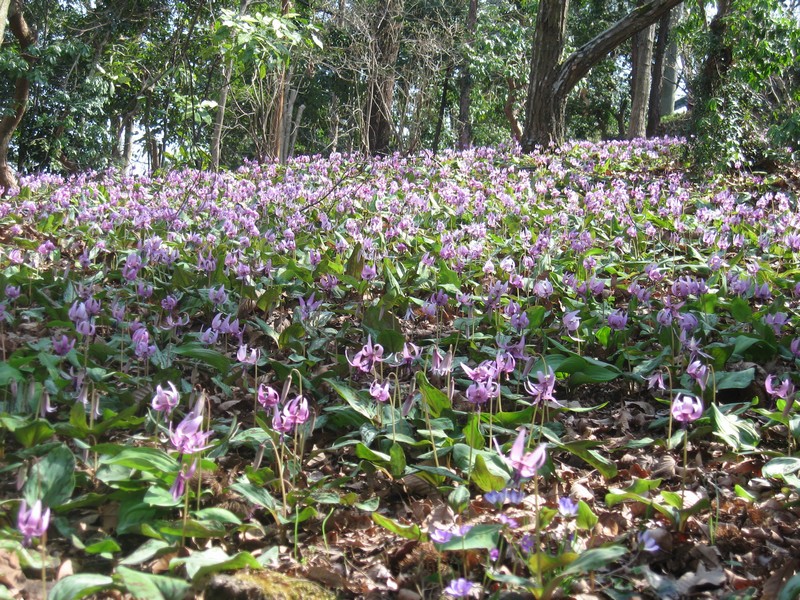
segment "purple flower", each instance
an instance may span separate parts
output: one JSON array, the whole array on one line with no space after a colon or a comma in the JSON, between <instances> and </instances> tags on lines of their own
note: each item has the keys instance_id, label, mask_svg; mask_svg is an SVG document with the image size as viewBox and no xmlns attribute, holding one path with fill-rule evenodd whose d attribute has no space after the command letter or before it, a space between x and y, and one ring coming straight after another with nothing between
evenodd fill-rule
<instances>
[{"instance_id":1,"label":"purple flower","mask_svg":"<svg viewBox=\"0 0 800 600\"><path fill-rule=\"evenodd\" d=\"M186 483L194 476L198 465L198 460L195 458L190 466L184 471L185 463L182 467L169 491L171 493L173 500L177 500L184 495Z\"/></svg>"},{"instance_id":2,"label":"purple flower","mask_svg":"<svg viewBox=\"0 0 800 600\"><path fill-rule=\"evenodd\" d=\"M453 353L450 351L444 354L440 351L438 347L434 347L433 350L431 360L431 368L434 374L438 376L442 376L450 373L452 369Z\"/></svg>"},{"instance_id":3,"label":"purple flower","mask_svg":"<svg viewBox=\"0 0 800 600\"><path fill-rule=\"evenodd\" d=\"M764 317L764 322L771 327L776 335L779 335L782 328L789 320L788 314L784 312L778 312L774 314L769 314Z\"/></svg>"},{"instance_id":4,"label":"purple flower","mask_svg":"<svg viewBox=\"0 0 800 600\"><path fill-rule=\"evenodd\" d=\"M429 534L430 540L435 543L442 544L449 542L453 538L453 534L452 532L436 528L434 528Z\"/></svg>"},{"instance_id":5,"label":"purple flower","mask_svg":"<svg viewBox=\"0 0 800 600\"><path fill-rule=\"evenodd\" d=\"M174 408L179 404L179 395L178 391L172 382L167 382L171 390L164 390L161 385L157 385L156 392L152 400L152 405L153 409L159 412L163 412L170 414Z\"/></svg>"},{"instance_id":6,"label":"purple flower","mask_svg":"<svg viewBox=\"0 0 800 600\"><path fill-rule=\"evenodd\" d=\"M67 336L63 334L58 338L54 336L51 338L53 350L58 356L66 356L75 346L75 340L71 339Z\"/></svg>"},{"instance_id":7,"label":"purple flower","mask_svg":"<svg viewBox=\"0 0 800 600\"><path fill-rule=\"evenodd\" d=\"M372 398L379 402L386 402L390 399L389 384L388 380L383 383L378 382L380 381L374 380L370 386L369 392Z\"/></svg>"},{"instance_id":8,"label":"purple flower","mask_svg":"<svg viewBox=\"0 0 800 600\"><path fill-rule=\"evenodd\" d=\"M268 408L278 406L280 399L280 397L277 391L273 388L262 383L259 386L257 394L257 400L263 407Z\"/></svg>"},{"instance_id":9,"label":"purple flower","mask_svg":"<svg viewBox=\"0 0 800 600\"><path fill-rule=\"evenodd\" d=\"M421 354L421 348L412 343L408 342L403 345L402 353L395 353L394 358L398 365L404 365L410 367L414 361L419 359Z\"/></svg>"},{"instance_id":10,"label":"purple flower","mask_svg":"<svg viewBox=\"0 0 800 600\"><path fill-rule=\"evenodd\" d=\"M677 421L683 423L688 423L696 420L703 414L703 404L699 397L690 394L682 393L678 393L673 400L671 407L671 415Z\"/></svg>"},{"instance_id":11,"label":"purple flower","mask_svg":"<svg viewBox=\"0 0 800 600\"><path fill-rule=\"evenodd\" d=\"M702 391L705 391L709 375L708 367L699 360L695 360L689 364L686 371L688 375L698 383Z\"/></svg>"},{"instance_id":12,"label":"purple flower","mask_svg":"<svg viewBox=\"0 0 800 600\"><path fill-rule=\"evenodd\" d=\"M638 541L644 551L652 553L658 552L660 548L656 541L654 534L651 530L647 530L638 534Z\"/></svg>"},{"instance_id":13,"label":"purple flower","mask_svg":"<svg viewBox=\"0 0 800 600\"><path fill-rule=\"evenodd\" d=\"M459 578L451 581L443 591L443 593L456 598L461 598L468 597L472 590L474 584L465 578Z\"/></svg>"},{"instance_id":14,"label":"purple flower","mask_svg":"<svg viewBox=\"0 0 800 600\"><path fill-rule=\"evenodd\" d=\"M524 428L520 428L518 435L513 444L509 454L507 457L502 453L495 438L495 444L502 460L514 470L516 480L523 478L533 477L544 464L546 460L546 443L539 444L532 452L525 452L527 430Z\"/></svg>"},{"instance_id":15,"label":"purple flower","mask_svg":"<svg viewBox=\"0 0 800 600\"><path fill-rule=\"evenodd\" d=\"M466 400L473 404L483 404L489 401L490 399L498 397L500 392L500 387L495 381L486 381L484 382L476 382L470 385L466 391Z\"/></svg>"},{"instance_id":16,"label":"purple flower","mask_svg":"<svg viewBox=\"0 0 800 600\"><path fill-rule=\"evenodd\" d=\"M13 301L17 299L21 294L19 286L7 285L5 289L5 294L8 299Z\"/></svg>"},{"instance_id":17,"label":"purple flower","mask_svg":"<svg viewBox=\"0 0 800 600\"><path fill-rule=\"evenodd\" d=\"M323 301L321 300L315 300L315 295L313 292L306 301L303 297L299 297L299 307L301 319L305 320L309 319L314 312L322 305Z\"/></svg>"},{"instance_id":18,"label":"purple flower","mask_svg":"<svg viewBox=\"0 0 800 600\"><path fill-rule=\"evenodd\" d=\"M771 396L784 399L788 399L795 394L795 389L792 381L788 378L781 381L780 385L776 386L776 377L774 374L770 374L767 378L765 384L765 389Z\"/></svg>"},{"instance_id":19,"label":"purple flower","mask_svg":"<svg viewBox=\"0 0 800 600\"><path fill-rule=\"evenodd\" d=\"M219 288L212 288L208 290L208 297L211 302L215 305L220 305L225 303L228 299L228 295L223 284Z\"/></svg>"},{"instance_id":20,"label":"purple flower","mask_svg":"<svg viewBox=\"0 0 800 600\"><path fill-rule=\"evenodd\" d=\"M580 317L578 317L579 311L580 310L576 310L565 313L562 318L562 322L564 327L568 333L573 334L577 331L580 325L581 321Z\"/></svg>"},{"instance_id":21,"label":"purple flower","mask_svg":"<svg viewBox=\"0 0 800 600\"><path fill-rule=\"evenodd\" d=\"M577 515L579 506L578 507L578 503L571 499L571 498L567 496L565 497L560 497L558 501L558 510L560 514L564 517L573 517Z\"/></svg>"},{"instance_id":22,"label":"purple flower","mask_svg":"<svg viewBox=\"0 0 800 600\"><path fill-rule=\"evenodd\" d=\"M628 317L627 313L622 312L620 309L616 309L610 313L607 318L608 324L611 329L619 331L624 330L627 324Z\"/></svg>"},{"instance_id":23,"label":"purple flower","mask_svg":"<svg viewBox=\"0 0 800 600\"><path fill-rule=\"evenodd\" d=\"M245 364L255 365L258 361L260 355L260 351L258 349L254 348L250 350L248 355L248 348L247 344L243 344L238 348L237 353L237 360L242 363Z\"/></svg>"},{"instance_id":24,"label":"purple flower","mask_svg":"<svg viewBox=\"0 0 800 600\"><path fill-rule=\"evenodd\" d=\"M647 379L648 385L648 389L657 389L662 390L666 389L663 377L663 372L659 371L654 371Z\"/></svg>"},{"instance_id":25,"label":"purple flower","mask_svg":"<svg viewBox=\"0 0 800 600\"><path fill-rule=\"evenodd\" d=\"M495 362L486 360L474 368L470 368L464 363L461 364L461 368L472 381L478 383L485 383L497 377L497 366Z\"/></svg>"},{"instance_id":26,"label":"purple flower","mask_svg":"<svg viewBox=\"0 0 800 600\"><path fill-rule=\"evenodd\" d=\"M373 281L377 276L377 271L375 267L369 264L365 264L362 269L361 276L363 280L368 281Z\"/></svg>"},{"instance_id":27,"label":"purple flower","mask_svg":"<svg viewBox=\"0 0 800 600\"><path fill-rule=\"evenodd\" d=\"M534 285L533 289L533 293L541 299L545 299L549 297L553 294L553 286L551 282L547 280L538 280Z\"/></svg>"},{"instance_id":28,"label":"purple flower","mask_svg":"<svg viewBox=\"0 0 800 600\"><path fill-rule=\"evenodd\" d=\"M546 401L556 402L554 395L554 390L556 379L554 372L551 367L547 367L548 371L546 375L541 371L537 371L536 375L538 382L533 384L530 380L526 381L524 387L533 398L535 403Z\"/></svg>"},{"instance_id":29,"label":"purple flower","mask_svg":"<svg viewBox=\"0 0 800 600\"><path fill-rule=\"evenodd\" d=\"M286 404L281 412L278 412L277 406L273 406L273 418L272 425L275 430L282 433L288 433L294 430L296 426L305 423L309 417L308 401L303 397L298 395Z\"/></svg>"},{"instance_id":30,"label":"purple flower","mask_svg":"<svg viewBox=\"0 0 800 600\"><path fill-rule=\"evenodd\" d=\"M372 345L371 336L368 336L368 342L361 350L354 355L352 359L345 353L348 363L353 367L367 373L371 372L374 366L378 362L382 362L383 358L383 347L379 344Z\"/></svg>"},{"instance_id":31,"label":"purple flower","mask_svg":"<svg viewBox=\"0 0 800 600\"><path fill-rule=\"evenodd\" d=\"M27 546L34 537L42 537L46 532L49 525L50 515L50 508L43 509L41 500L37 499L33 506L29 510L26 503L23 499L20 505L17 518L17 528L23 536L23 545Z\"/></svg>"},{"instance_id":32,"label":"purple flower","mask_svg":"<svg viewBox=\"0 0 800 600\"><path fill-rule=\"evenodd\" d=\"M175 427L175 430L170 432L170 440L174 448L182 454L194 454L208 448L206 442L213 432L202 432L201 428L203 420L202 414L199 411L197 406Z\"/></svg>"}]
</instances>

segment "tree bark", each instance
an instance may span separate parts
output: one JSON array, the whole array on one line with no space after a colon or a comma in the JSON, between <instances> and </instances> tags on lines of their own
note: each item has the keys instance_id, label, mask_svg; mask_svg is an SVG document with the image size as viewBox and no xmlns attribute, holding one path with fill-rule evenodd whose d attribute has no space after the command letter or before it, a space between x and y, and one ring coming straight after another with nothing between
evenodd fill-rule
<instances>
[{"instance_id":1,"label":"tree bark","mask_svg":"<svg viewBox=\"0 0 800 600\"><path fill-rule=\"evenodd\" d=\"M12 113L0 119L0 187L5 195L11 188L17 187L17 180L13 169L8 161L8 153L11 140L23 117L26 108L30 90L30 82L26 74L18 77L15 83L12 107ZM34 62L34 58L25 51L36 42L36 34L27 24L23 12L24 4L23 0L11 0L8 10L8 26L18 42L23 57L29 66Z\"/></svg>"},{"instance_id":2,"label":"tree bark","mask_svg":"<svg viewBox=\"0 0 800 600\"><path fill-rule=\"evenodd\" d=\"M646 136L646 130L651 82L651 74L653 54L653 45L655 33L655 25L650 25L634 35L633 50L633 64L631 94L631 114L627 136L628 140Z\"/></svg>"},{"instance_id":3,"label":"tree bark","mask_svg":"<svg viewBox=\"0 0 800 600\"><path fill-rule=\"evenodd\" d=\"M404 0L381 0L374 28L375 34L375 72L370 83L367 113L367 144L369 153L379 155L388 154L390 148L392 135L392 108L394 93L396 63L399 53Z\"/></svg>"},{"instance_id":4,"label":"tree bark","mask_svg":"<svg viewBox=\"0 0 800 600\"><path fill-rule=\"evenodd\" d=\"M216 171L220 168L221 144L227 100L235 61L231 58L223 67L222 80L222 86L219 93L217 110L212 131L212 136L210 147L211 168ZM243 16L246 12L251 0L240 0L239 9L239 17Z\"/></svg>"},{"instance_id":5,"label":"tree bark","mask_svg":"<svg viewBox=\"0 0 800 600\"><path fill-rule=\"evenodd\" d=\"M6 26L8 20L8 16L11 2L10 0L0 0L0 43L2 43Z\"/></svg>"},{"instance_id":6,"label":"tree bark","mask_svg":"<svg viewBox=\"0 0 800 600\"><path fill-rule=\"evenodd\" d=\"M522 143L523 151L531 151L536 145L559 144L564 140L566 103L568 94L593 66L632 35L656 22L664 14L684 0L649 0L575 51L562 62L558 62L564 46L568 0L541 0L535 30Z\"/></svg>"},{"instance_id":7,"label":"tree bark","mask_svg":"<svg viewBox=\"0 0 800 600\"><path fill-rule=\"evenodd\" d=\"M674 113L678 82L679 73L677 65L678 63L678 46L676 38L671 35L668 44L665 58L660 99L660 107L659 111L661 117L672 115ZM682 17L682 8L679 4L671 13L671 23L673 27L679 23Z\"/></svg>"},{"instance_id":8,"label":"tree bark","mask_svg":"<svg viewBox=\"0 0 800 600\"><path fill-rule=\"evenodd\" d=\"M656 134L660 121L661 114L660 107L662 91L664 87L665 62L672 28L673 14L677 11L674 9L661 17L658 27L658 32L654 49L652 66L646 130L646 135L650 137Z\"/></svg>"},{"instance_id":9,"label":"tree bark","mask_svg":"<svg viewBox=\"0 0 800 600\"><path fill-rule=\"evenodd\" d=\"M471 95L473 84L469 61L469 48L475 37L477 21L478 0L470 0L467 15L465 27L466 39L465 38L466 47L463 53L459 86L459 112L457 124L457 146L459 150L464 150L470 147L472 140L472 129L470 117Z\"/></svg>"},{"instance_id":10,"label":"tree bark","mask_svg":"<svg viewBox=\"0 0 800 600\"><path fill-rule=\"evenodd\" d=\"M446 69L443 82L441 95L437 118L432 147L432 151L435 156L438 153L444 121L444 117L447 105L447 97L451 75L452 75L452 65Z\"/></svg>"}]
</instances>

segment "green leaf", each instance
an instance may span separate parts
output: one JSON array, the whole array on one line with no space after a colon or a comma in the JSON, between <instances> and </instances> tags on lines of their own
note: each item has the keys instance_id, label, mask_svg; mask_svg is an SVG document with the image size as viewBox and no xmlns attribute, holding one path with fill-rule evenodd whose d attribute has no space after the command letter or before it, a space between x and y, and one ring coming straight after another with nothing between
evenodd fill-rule
<instances>
[{"instance_id":1,"label":"green leaf","mask_svg":"<svg viewBox=\"0 0 800 600\"><path fill-rule=\"evenodd\" d=\"M114 538L106 538L106 539L93 543L85 547L84 551L89 554L98 554L119 552L121 548Z\"/></svg>"},{"instance_id":2,"label":"green leaf","mask_svg":"<svg viewBox=\"0 0 800 600\"><path fill-rule=\"evenodd\" d=\"M762 475L765 477L779 478L783 479L787 475L800 471L800 457L790 457L778 457L771 460L762 467Z\"/></svg>"},{"instance_id":3,"label":"green leaf","mask_svg":"<svg viewBox=\"0 0 800 600\"><path fill-rule=\"evenodd\" d=\"M483 492L492 491L497 491L503 489L507 483L508 479L501 476L492 474L488 469L483 456L477 454L471 474L471 481L480 488Z\"/></svg>"},{"instance_id":4,"label":"green leaf","mask_svg":"<svg viewBox=\"0 0 800 600\"><path fill-rule=\"evenodd\" d=\"M712 414L712 422L714 426L714 434L718 436L736 451L749 450L754 450L759 440L759 436L751 422L742 419L733 413L725 414L715 404L711 406Z\"/></svg>"},{"instance_id":5,"label":"green leaf","mask_svg":"<svg viewBox=\"0 0 800 600\"><path fill-rule=\"evenodd\" d=\"M208 348L197 342L191 342L173 348L173 352L178 355L199 360L225 376L230 370L230 361L226 356L215 350Z\"/></svg>"},{"instance_id":6,"label":"green leaf","mask_svg":"<svg viewBox=\"0 0 800 600\"><path fill-rule=\"evenodd\" d=\"M114 582L112 578L104 575L85 573L80 573L65 577L57 582L51 590L48 596L48 600L75 600L85 597L102 590L111 588Z\"/></svg>"},{"instance_id":7,"label":"green leaf","mask_svg":"<svg viewBox=\"0 0 800 600\"><path fill-rule=\"evenodd\" d=\"M121 566L116 569L117 575L129 593L138 600L183 600L192 586L186 582L176 578L169 577L140 572Z\"/></svg>"},{"instance_id":8,"label":"green leaf","mask_svg":"<svg viewBox=\"0 0 800 600\"><path fill-rule=\"evenodd\" d=\"M595 548L583 551L577 559L573 562L563 571L562 575L566 576L575 575L583 575L602 568L621 558L627 554L628 550L621 546L614 545L601 548Z\"/></svg>"},{"instance_id":9,"label":"green leaf","mask_svg":"<svg viewBox=\"0 0 800 600\"><path fill-rule=\"evenodd\" d=\"M27 503L31 505L39 498L45 506L53 508L57 507L69 500L75 487L76 460L72 453L66 445L62 444L52 450L40 460L34 464L26 481L23 493Z\"/></svg>"},{"instance_id":10,"label":"green leaf","mask_svg":"<svg viewBox=\"0 0 800 600\"><path fill-rule=\"evenodd\" d=\"M185 558L175 558L170 561L170 570L173 571L181 565L185 566L187 574L192 581L198 581L208 574L232 570L239 570L245 568L260 569L262 565L248 552L240 552L230 557L224 550L218 547L213 547L207 550L195 553Z\"/></svg>"},{"instance_id":11,"label":"green leaf","mask_svg":"<svg viewBox=\"0 0 800 600\"><path fill-rule=\"evenodd\" d=\"M800 596L800 574L796 574L787 581L781 589L776 600L797 600Z\"/></svg>"},{"instance_id":12,"label":"green leaf","mask_svg":"<svg viewBox=\"0 0 800 600\"><path fill-rule=\"evenodd\" d=\"M372 512L372 518L375 523L380 526L403 538L422 542L427 541L427 535L422 532L418 525L414 524L404 525L400 524L395 521L376 512Z\"/></svg>"},{"instance_id":13,"label":"green leaf","mask_svg":"<svg viewBox=\"0 0 800 600\"><path fill-rule=\"evenodd\" d=\"M464 536L454 537L447 542L440 544L436 544L438 549L444 551L451 551L481 549L490 550L498 546L500 535L503 525L499 524L485 524L473 526Z\"/></svg>"},{"instance_id":14,"label":"green leaf","mask_svg":"<svg viewBox=\"0 0 800 600\"><path fill-rule=\"evenodd\" d=\"M159 448L143 447L126 447L110 444L101 444L91 449L103 455L100 460L100 464L115 464L150 473L174 473L178 471L178 461Z\"/></svg>"},{"instance_id":15,"label":"green leaf","mask_svg":"<svg viewBox=\"0 0 800 600\"><path fill-rule=\"evenodd\" d=\"M42 419L37 419L32 422L24 426L17 428L13 431L15 437L20 444L25 448L29 448L38 445L51 438L55 432L54 428L46 421Z\"/></svg>"},{"instance_id":16,"label":"green leaf","mask_svg":"<svg viewBox=\"0 0 800 600\"><path fill-rule=\"evenodd\" d=\"M145 542L131 554L120 561L120 565L129 565L133 566L141 564L154 558L164 551L173 547L165 541L154 539L150 539Z\"/></svg>"},{"instance_id":17,"label":"green leaf","mask_svg":"<svg viewBox=\"0 0 800 600\"><path fill-rule=\"evenodd\" d=\"M398 478L404 474L406 467L406 457L401 445L396 442L393 442L389 450L390 462L390 471L393 477Z\"/></svg>"},{"instance_id":18,"label":"green leaf","mask_svg":"<svg viewBox=\"0 0 800 600\"><path fill-rule=\"evenodd\" d=\"M371 421L376 417L375 403L359 396L357 392L345 384L332 378L323 380L329 384L340 397L346 401L349 406L359 414Z\"/></svg>"},{"instance_id":19,"label":"green leaf","mask_svg":"<svg viewBox=\"0 0 800 600\"><path fill-rule=\"evenodd\" d=\"M578 512L576 521L576 525L578 529L591 531L597 523L599 519L593 512L587 503L582 500L578 500Z\"/></svg>"},{"instance_id":20,"label":"green leaf","mask_svg":"<svg viewBox=\"0 0 800 600\"><path fill-rule=\"evenodd\" d=\"M446 394L437 388L430 384L424 372L418 371L416 375L417 383L424 403L433 418L439 418L444 410L452 408L450 400Z\"/></svg>"},{"instance_id":21,"label":"green leaf","mask_svg":"<svg viewBox=\"0 0 800 600\"><path fill-rule=\"evenodd\" d=\"M749 502L753 502L757 500L755 496L751 494L740 485L736 484L734 487L734 491L737 496Z\"/></svg>"},{"instance_id":22,"label":"green leaf","mask_svg":"<svg viewBox=\"0 0 800 600\"><path fill-rule=\"evenodd\" d=\"M715 373L716 390L733 389L745 389L753 382L755 375L755 370L753 367L740 371Z\"/></svg>"},{"instance_id":23,"label":"green leaf","mask_svg":"<svg viewBox=\"0 0 800 600\"><path fill-rule=\"evenodd\" d=\"M477 450L481 450L485 447L486 443L484 438L480 431L480 426L481 416L477 413L471 413L468 418L467 423L463 430L466 442L473 448Z\"/></svg>"},{"instance_id":24,"label":"green leaf","mask_svg":"<svg viewBox=\"0 0 800 600\"><path fill-rule=\"evenodd\" d=\"M278 510L278 504L275 498L265 489L254 485L245 481L240 481L230 486L230 489L240 494L252 503L262 507L274 513Z\"/></svg>"},{"instance_id":25,"label":"green leaf","mask_svg":"<svg viewBox=\"0 0 800 600\"><path fill-rule=\"evenodd\" d=\"M616 464L601 455L589 446L595 445L599 445L599 442L579 440L575 440L570 442L556 444L561 449L566 450L571 453L580 458L593 467L606 479L612 479L617 476L618 470Z\"/></svg>"}]
</instances>

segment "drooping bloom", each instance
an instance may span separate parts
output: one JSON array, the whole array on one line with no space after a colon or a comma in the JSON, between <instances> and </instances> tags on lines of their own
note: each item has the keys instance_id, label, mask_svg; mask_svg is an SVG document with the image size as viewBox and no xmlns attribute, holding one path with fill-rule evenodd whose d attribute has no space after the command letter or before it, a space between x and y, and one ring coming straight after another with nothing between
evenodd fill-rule
<instances>
[{"instance_id":1,"label":"drooping bloom","mask_svg":"<svg viewBox=\"0 0 800 600\"><path fill-rule=\"evenodd\" d=\"M473 404L484 404L490 400L490 399L498 397L500 392L500 387L497 382L489 380L490 381L482 381L471 384L466 391L466 397L467 401Z\"/></svg>"},{"instance_id":2,"label":"drooping bloom","mask_svg":"<svg viewBox=\"0 0 800 600\"><path fill-rule=\"evenodd\" d=\"M379 402L386 402L390 399L389 384L388 380L381 384L378 380L374 380L370 386L370 390L369 391L372 398Z\"/></svg>"},{"instance_id":3,"label":"drooping bloom","mask_svg":"<svg viewBox=\"0 0 800 600\"><path fill-rule=\"evenodd\" d=\"M567 312L563 315L562 320L563 325L569 334L574 334L578 329L582 320L578 317L579 311L577 310Z\"/></svg>"},{"instance_id":4,"label":"drooping bloom","mask_svg":"<svg viewBox=\"0 0 800 600\"><path fill-rule=\"evenodd\" d=\"M795 387L790 378L782 380L779 385L776 385L777 378L774 374L770 374L767 378L765 384L765 389L771 396L784 399L789 399L795 394Z\"/></svg>"},{"instance_id":5,"label":"drooping bloom","mask_svg":"<svg viewBox=\"0 0 800 600\"><path fill-rule=\"evenodd\" d=\"M457 598L461 598L468 597L472 590L474 584L470 581L464 578L459 578L451 581L445 589L443 590L445 594Z\"/></svg>"},{"instance_id":6,"label":"drooping bloom","mask_svg":"<svg viewBox=\"0 0 800 600\"><path fill-rule=\"evenodd\" d=\"M524 387L533 398L535 403L539 403L543 401L549 401L556 402L554 391L556 380L555 374L552 368L548 367L547 375L541 371L537 371L536 376L538 381L533 384L530 380L526 382Z\"/></svg>"},{"instance_id":7,"label":"drooping bloom","mask_svg":"<svg viewBox=\"0 0 800 600\"><path fill-rule=\"evenodd\" d=\"M171 390L165 390L161 385L157 385L156 392L152 400L152 405L153 409L159 412L163 412L170 414L174 408L179 404L179 393L175 386L172 382L167 382Z\"/></svg>"},{"instance_id":8,"label":"drooping bloom","mask_svg":"<svg viewBox=\"0 0 800 600\"><path fill-rule=\"evenodd\" d=\"M279 394L273 387L262 384L259 385L257 395L257 400L263 407L268 408L276 406L279 404L280 398Z\"/></svg>"},{"instance_id":9,"label":"drooping bloom","mask_svg":"<svg viewBox=\"0 0 800 600\"><path fill-rule=\"evenodd\" d=\"M525 428L520 428L518 435L513 444L508 456L505 456L500 449L495 438L495 445L502 460L514 470L514 477L517 482L522 478L526 478L533 477L544 464L546 460L546 444L544 443L538 445L533 451L525 452L527 431Z\"/></svg>"},{"instance_id":10,"label":"drooping bloom","mask_svg":"<svg viewBox=\"0 0 800 600\"><path fill-rule=\"evenodd\" d=\"M684 393L678 393L673 400L671 410L672 417L677 421L683 423L688 423L696 420L703 414L703 405L701 400L696 396Z\"/></svg>"},{"instance_id":11,"label":"drooping bloom","mask_svg":"<svg viewBox=\"0 0 800 600\"><path fill-rule=\"evenodd\" d=\"M27 546L34 537L42 537L45 533L49 525L50 515L50 509L42 506L41 500L37 499L32 507L28 509L26 502L22 499L17 518L17 528L23 535L23 545Z\"/></svg>"},{"instance_id":12,"label":"drooping bloom","mask_svg":"<svg viewBox=\"0 0 800 600\"><path fill-rule=\"evenodd\" d=\"M244 364L255 365L258 361L260 355L260 351L255 348L251 348L248 355L248 348L247 344L243 344L238 348L237 353L237 358L240 362Z\"/></svg>"},{"instance_id":13,"label":"drooping bloom","mask_svg":"<svg viewBox=\"0 0 800 600\"><path fill-rule=\"evenodd\" d=\"M198 460L195 458L191 465L186 470L182 467L169 491L171 494L173 499L176 500L183 496L186 484L195 474L198 464Z\"/></svg>"},{"instance_id":14,"label":"drooping bloom","mask_svg":"<svg viewBox=\"0 0 800 600\"><path fill-rule=\"evenodd\" d=\"M434 347L433 350L431 360L431 368L434 374L438 376L442 376L451 372L452 368L453 355L451 351L444 353L441 352L438 347Z\"/></svg>"},{"instance_id":15,"label":"drooping bloom","mask_svg":"<svg viewBox=\"0 0 800 600\"><path fill-rule=\"evenodd\" d=\"M616 309L609 314L607 319L609 327L614 330L620 331L626 328L628 318L628 314L619 309Z\"/></svg>"},{"instance_id":16,"label":"drooping bloom","mask_svg":"<svg viewBox=\"0 0 800 600\"><path fill-rule=\"evenodd\" d=\"M367 373L371 372L375 364L383 360L383 347L379 344L373 344L370 336L368 336L368 342L364 347L351 358L345 354L349 364L363 372Z\"/></svg>"},{"instance_id":17,"label":"drooping bloom","mask_svg":"<svg viewBox=\"0 0 800 600\"><path fill-rule=\"evenodd\" d=\"M201 430L203 419L202 413L196 408L189 412L170 434L170 440L174 448L182 454L194 454L208 448L207 440L213 433L212 431L204 432Z\"/></svg>"},{"instance_id":18,"label":"drooping bloom","mask_svg":"<svg viewBox=\"0 0 800 600\"><path fill-rule=\"evenodd\" d=\"M695 360L689 364L686 371L689 376L697 382L701 389L704 391L708 382L709 374L708 367L699 360Z\"/></svg>"},{"instance_id":19,"label":"drooping bloom","mask_svg":"<svg viewBox=\"0 0 800 600\"><path fill-rule=\"evenodd\" d=\"M568 496L560 497L558 501L558 510L560 514L564 517L575 517L578 513L578 503L573 500Z\"/></svg>"}]
</instances>

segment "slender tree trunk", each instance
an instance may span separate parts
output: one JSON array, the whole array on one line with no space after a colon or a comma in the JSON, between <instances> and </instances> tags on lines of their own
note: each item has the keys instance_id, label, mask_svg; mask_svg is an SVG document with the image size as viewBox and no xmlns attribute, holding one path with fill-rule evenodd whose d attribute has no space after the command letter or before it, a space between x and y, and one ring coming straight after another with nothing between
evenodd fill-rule
<instances>
[{"instance_id":1,"label":"slender tree trunk","mask_svg":"<svg viewBox=\"0 0 800 600\"><path fill-rule=\"evenodd\" d=\"M508 90L505 104L504 105L504 113L511 129L512 137L515 141L520 142L522 135L522 130L515 111L516 97L516 93L522 86L509 77L507 80L507 86Z\"/></svg>"},{"instance_id":2,"label":"slender tree trunk","mask_svg":"<svg viewBox=\"0 0 800 600\"><path fill-rule=\"evenodd\" d=\"M446 69L444 77L437 119L433 141L433 146L432 150L434 155L438 153L444 119L447 103L447 97L450 80L452 73L453 67L451 66Z\"/></svg>"},{"instance_id":3,"label":"slender tree trunk","mask_svg":"<svg viewBox=\"0 0 800 600\"><path fill-rule=\"evenodd\" d=\"M467 15L465 27L466 39L465 38L466 47L463 53L459 86L459 107L457 140L458 150L464 150L470 147L472 142L472 128L470 116L471 100L471 94L473 86L473 80L470 67L469 48L475 37L477 21L478 0L470 0Z\"/></svg>"},{"instance_id":4,"label":"slender tree trunk","mask_svg":"<svg viewBox=\"0 0 800 600\"><path fill-rule=\"evenodd\" d=\"M649 0L575 51L563 61L559 62L564 45L568 0L541 0L534 33L533 50L522 140L523 150L530 151L537 145L562 142L565 134L565 122L566 102L568 94L593 66L632 35L656 22L664 14L683 0Z\"/></svg>"},{"instance_id":5,"label":"slender tree trunk","mask_svg":"<svg viewBox=\"0 0 800 600\"><path fill-rule=\"evenodd\" d=\"M12 113L5 116L0 120L0 187L4 193L17 186L16 176L8 160L8 153L11 140L24 115L30 91L30 82L26 74L18 77L15 83L12 107ZM24 4L22 0L11 0L8 10L8 26L18 42L22 56L30 66L35 60L25 51L36 42L36 34L27 24L23 12Z\"/></svg>"},{"instance_id":6,"label":"slender tree trunk","mask_svg":"<svg viewBox=\"0 0 800 600\"><path fill-rule=\"evenodd\" d=\"M219 168L220 164L222 133L223 135L225 113L227 105L227 101L234 65L234 60L230 59L223 67L222 80L222 84L217 102L217 110L212 131L212 136L210 147L211 168L216 172ZM249 6L250 0L240 0L239 9L239 17L243 16L246 12Z\"/></svg>"},{"instance_id":7,"label":"slender tree trunk","mask_svg":"<svg viewBox=\"0 0 800 600\"><path fill-rule=\"evenodd\" d=\"M278 161L282 164L286 161L285 146L286 132L287 126L286 121L288 112L288 118L291 119L291 111L288 111L286 106L287 100L287 92L289 85L288 79L290 75L287 71L287 65L282 64L278 76L278 88L276 97L277 101L273 124L274 142L274 153ZM290 0L281 0L281 15L284 16L290 12L292 5Z\"/></svg>"},{"instance_id":8,"label":"slender tree trunk","mask_svg":"<svg viewBox=\"0 0 800 600\"><path fill-rule=\"evenodd\" d=\"M373 154L384 155L389 153L392 134L392 109L395 79L395 69L400 46L400 35L402 28L402 17L404 6L404 0L382 0L379 6L375 28L376 55L375 57L376 69L369 93L367 115L367 133L368 151Z\"/></svg>"},{"instance_id":9,"label":"slender tree trunk","mask_svg":"<svg viewBox=\"0 0 800 600\"><path fill-rule=\"evenodd\" d=\"M647 115L648 112L653 52L653 45L655 33L655 25L650 25L634 35L633 44L633 64L631 92L631 115L627 134L628 140L646 136Z\"/></svg>"}]
</instances>

